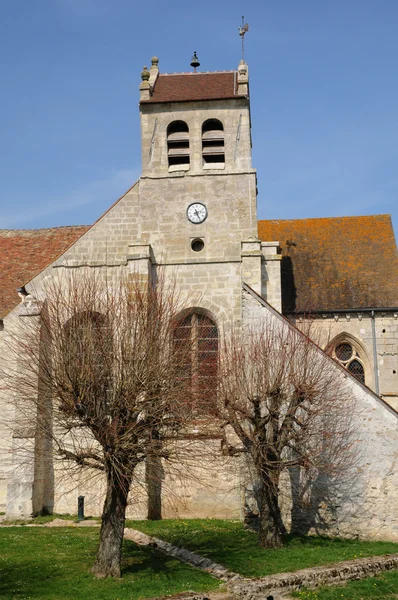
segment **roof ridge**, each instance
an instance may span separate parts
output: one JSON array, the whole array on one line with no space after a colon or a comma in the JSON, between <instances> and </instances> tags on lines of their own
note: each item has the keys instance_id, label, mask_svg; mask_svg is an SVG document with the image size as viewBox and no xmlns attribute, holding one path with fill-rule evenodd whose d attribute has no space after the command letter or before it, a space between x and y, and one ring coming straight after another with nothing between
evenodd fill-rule
<instances>
[{"instance_id":1,"label":"roof ridge","mask_svg":"<svg viewBox=\"0 0 398 600\"><path fill-rule=\"evenodd\" d=\"M87 228L92 225L86 224L81 225L64 225L51 227L41 228L30 228L8 229L0 229L0 235L7 233L18 234L16 233L36 232L57 231L63 229L70 229Z\"/></svg>"},{"instance_id":2,"label":"roof ridge","mask_svg":"<svg viewBox=\"0 0 398 600\"><path fill-rule=\"evenodd\" d=\"M380 213L382 214L364 215L355 215L341 216L319 217L310 217L290 219L283 218L263 219L258 219L258 222L281 222L302 221L317 220L352 219L360 219L380 217L390 217L391 219L391 214L387 213Z\"/></svg>"},{"instance_id":3,"label":"roof ridge","mask_svg":"<svg viewBox=\"0 0 398 600\"><path fill-rule=\"evenodd\" d=\"M230 70L217 71L195 72L192 71L188 72L173 72L169 73L167 72L163 73L159 73L159 77L164 76L185 75L206 75L217 74L230 73L234 73L238 71L236 69L232 69Z\"/></svg>"}]
</instances>

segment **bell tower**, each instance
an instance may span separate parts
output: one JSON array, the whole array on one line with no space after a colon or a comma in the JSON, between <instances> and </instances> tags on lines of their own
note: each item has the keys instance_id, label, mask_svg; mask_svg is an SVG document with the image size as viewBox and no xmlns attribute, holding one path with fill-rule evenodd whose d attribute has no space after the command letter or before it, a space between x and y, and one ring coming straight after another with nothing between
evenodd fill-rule
<instances>
[{"instance_id":1,"label":"bell tower","mask_svg":"<svg viewBox=\"0 0 398 600\"><path fill-rule=\"evenodd\" d=\"M141 74L140 96L141 147L142 151L142 174L139 181L140 233L138 243L150 246L154 262L158 268L175 269L182 287L188 291L198 291L213 310L239 318L241 314L242 280L261 293L261 243L257 236L256 193L256 172L252 167L248 65L242 60L236 70L217 72L200 72L198 58L195 52L191 62L193 72L164 74L159 72L159 59L152 57L150 69L145 66Z\"/></svg>"},{"instance_id":2,"label":"bell tower","mask_svg":"<svg viewBox=\"0 0 398 600\"><path fill-rule=\"evenodd\" d=\"M195 176L216 173L221 174L253 171L251 161L250 113L248 76L248 65L242 60L236 71L213 72L201 73L196 70L200 64L195 53L191 63L194 67L194 72L184 73L160 74L158 66L159 60L153 56L151 69L144 68L141 74L140 97L142 163L142 176L161 177L184 172L189 176Z\"/></svg>"}]
</instances>

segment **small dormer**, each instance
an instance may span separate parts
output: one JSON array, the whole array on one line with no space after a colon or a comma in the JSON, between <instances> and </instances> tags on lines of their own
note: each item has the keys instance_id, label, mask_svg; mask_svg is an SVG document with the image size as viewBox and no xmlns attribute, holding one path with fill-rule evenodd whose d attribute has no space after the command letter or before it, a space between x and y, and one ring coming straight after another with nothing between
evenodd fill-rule
<instances>
[{"instance_id":1,"label":"small dormer","mask_svg":"<svg viewBox=\"0 0 398 600\"><path fill-rule=\"evenodd\" d=\"M246 172L252 168L251 160L250 112L248 86L248 66L242 60L237 70L218 72L198 72L195 66L195 72L183 73L161 74L158 68L158 59L154 56L150 69L144 68L141 74L140 101L142 148L142 176L159 177L171 176L210 175L229 172L233 173Z\"/></svg>"}]
</instances>

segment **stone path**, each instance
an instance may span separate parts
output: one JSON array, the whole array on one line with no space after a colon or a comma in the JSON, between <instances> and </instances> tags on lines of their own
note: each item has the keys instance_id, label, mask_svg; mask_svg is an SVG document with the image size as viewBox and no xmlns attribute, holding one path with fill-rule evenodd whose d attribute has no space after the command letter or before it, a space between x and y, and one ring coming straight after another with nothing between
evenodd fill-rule
<instances>
[{"instance_id":1,"label":"stone path","mask_svg":"<svg viewBox=\"0 0 398 600\"><path fill-rule=\"evenodd\" d=\"M65 527L100 527L100 521L95 520L91 519L80 521L56 518L51 521L42 524L32 523L8 523L5 519L1 519L0 515L0 527Z\"/></svg>"},{"instance_id":2,"label":"stone path","mask_svg":"<svg viewBox=\"0 0 398 600\"><path fill-rule=\"evenodd\" d=\"M184 562L209 573L220 580L227 582L236 581L241 578L238 574L231 572L227 568L199 555L154 537L149 536L139 531L129 528L125 528L124 533L125 538L133 541L139 545L152 547Z\"/></svg>"}]
</instances>

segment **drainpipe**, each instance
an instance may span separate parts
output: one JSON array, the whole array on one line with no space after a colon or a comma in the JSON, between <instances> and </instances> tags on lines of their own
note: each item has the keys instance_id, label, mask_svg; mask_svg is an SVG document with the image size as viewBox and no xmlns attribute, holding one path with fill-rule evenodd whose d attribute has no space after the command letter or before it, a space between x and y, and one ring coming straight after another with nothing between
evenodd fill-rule
<instances>
[{"instance_id":1,"label":"drainpipe","mask_svg":"<svg viewBox=\"0 0 398 600\"><path fill-rule=\"evenodd\" d=\"M372 309L371 314L372 331L373 343L374 365L375 392L378 396L380 395L379 390L379 383L378 368L377 349L376 338L375 317L375 313Z\"/></svg>"}]
</instances>

